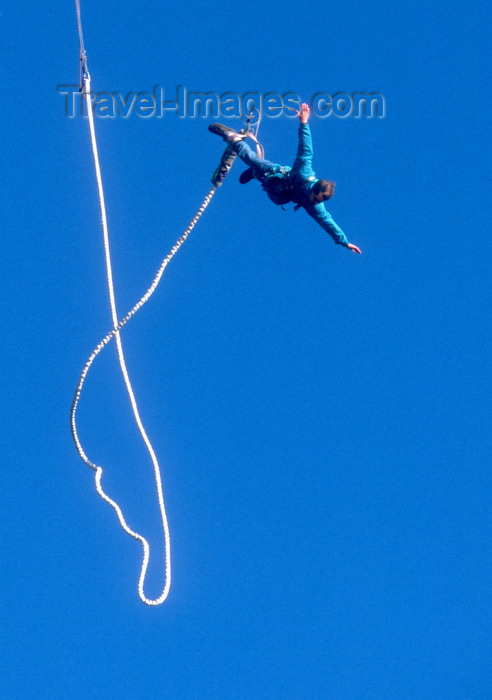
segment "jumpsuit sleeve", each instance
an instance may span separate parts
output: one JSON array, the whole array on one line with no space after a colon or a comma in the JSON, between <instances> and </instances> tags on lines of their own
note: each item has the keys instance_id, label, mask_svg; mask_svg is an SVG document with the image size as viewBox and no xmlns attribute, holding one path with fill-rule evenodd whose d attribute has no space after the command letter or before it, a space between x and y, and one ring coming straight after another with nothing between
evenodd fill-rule
<instances>
[{"instance_id":1,"label":"jumpsuit sleeve","mask_svg":"<svg viewBox=\"0 0 492 700\"><path fill-rule=\"evenodd\" d=\"M346 236L342 230L333 219L322 203L315 205L308 205L304 207L309 215L331 236L335 243L347 247L349 242Z\"/></svg>"},{"instance_id":2,"label":"jumpsuit sleeve","mask_svg":"<svg viewBox=\"0 0 492 700\"><path fill-rule=\"evenodd\" d=\"M297 175L300 175L303 179L307 179L313 175L312 163L313 155L313 150L312 139L309 124L299 124L298 140L298 146L297 155L292 168L292 172Z\"/></svg>"}]
</instances>

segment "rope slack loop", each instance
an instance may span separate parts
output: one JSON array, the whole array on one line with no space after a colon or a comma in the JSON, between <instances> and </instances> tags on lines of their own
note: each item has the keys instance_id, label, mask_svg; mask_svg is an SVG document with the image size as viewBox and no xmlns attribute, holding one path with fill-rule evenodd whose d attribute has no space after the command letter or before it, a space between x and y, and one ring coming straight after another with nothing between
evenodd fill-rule
<instances>
[{"instance_id":1,"label":"rope slack loop","mask_svg":"<svg viewBox=\"0 0 492 700\"><path fill-rule=\"evenodd\" d=\"M129 527L126 522L120 508L104 491L101 484L102 468L96 466L96 488L99 495L115 509L122 527L128 534L141 542L143 549L143 559L140 578L138 585L138 592L142 601L149 605L156 605L164 601L169 593L171 578L170 539L169 529L162 491L162 484L159 465L153 448L143 426L127 369L119 329L114 334L117 347L118 359L136 423L151 459L153 466L164 537L165 557L165 579L162 594L156 599L152 600L146 597L144 591L144 582L150 554L150 550L147 540ZM116 307L105 203L94 124L94 119L90 97L90 79L85 76L83 91L88 113L92 148L101 213L105 254L108 289L113 326L118 327L118 319Z\"/></svg>"},{"instance_id":2,"label":"rope slack loop","mask_svg":"<svg viewBox=\"0 0 492 700\"><path fill-rule=\"evenodd\" d=\"M164 259L149 288L141 298L134 306L99 343L89 357L80 375L71 406L70 417L72 437L79 455L86 464L96 472L95 479L96 489L101 498L111 505L116 512L121 526L128 535L141 542L143 549L143 558L138 585L138 593L141 600L148 605L159 605L165 600L169 593L171 578L170 549L170 537L168 524L163 501L160 473L155 455L149 441L144 440L149 451L153 462L159 501L165 536L166 578L164 588L160 597L154 600L148 599L144 593L144 583L150 556L150 548L146 539L127 525L120 507L102 490L101 481L103 470L89 459L85 453L78 435L76 420L76 413L85 380L91 366L96 358L105 346L114 338L121 345L119 332L137 312L149 299L156 289L163 274L168 264L184 243L209 204L217 188L214 185L205 198L197 212L184 232Z\"/></svg>"},{"instance_id":3,"label":"rope slack loop","mask_svg":"<svg viewBox=\"0 0 492 700\"><path fill-rule=\"evenodd\" d=\"M143 426L126 365L121 338L120 331L153 294L168 264L186 240L210 202L217 188L213 186L187 228L164 259L148 290L129 312L119 322L117 315L104 193L98 151L90 92L90 77L87 66L87 57L84 49L79 0L75 0L79 32L81 79L81 90L86 101L91 143L102 223L108 290L113 328L100 342L89 357L80 375L71 406L70 419L72 436L79 456L95 473L95 482L97 493L115 510L121 526L126 533L141 543L143 551L143 556L138 585L138 594L143 603L152 606L162 604L169 594L171 579L170 533L164 501L160 468L153 448ZM160 596L154 599L148 599L144 592L144 586L150 555L150 546L144 537L129 527L118 504L105 493L102 486L103 469L88 458L83 448L77 432L76 413L85 379L90 368L96 357L114 337L120 366L136 423L153 464L155 481L163 530L165 567L163 588Z\"/></svg>"}]
</instances>

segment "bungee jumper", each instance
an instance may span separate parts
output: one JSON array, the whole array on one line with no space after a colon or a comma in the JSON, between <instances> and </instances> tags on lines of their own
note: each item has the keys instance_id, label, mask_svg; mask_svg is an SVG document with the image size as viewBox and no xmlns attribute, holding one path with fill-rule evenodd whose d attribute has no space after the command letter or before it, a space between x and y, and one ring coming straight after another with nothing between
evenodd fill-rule
<instances>
[{"instance_id":1,"label":"bungee jumper","mask_svg":"<svg viewBox=\"0 0 492 700\"><path fill-rule=\"evenodd\" d=\"M271 200L280 205L293 201L296 209L302 207L340 244L360 253L357 247L348 243L347 239L321 204L333 195L334 183L317 179L311 167L313 153L310 131L308 126L309 108L304 103L298 113L300 122L298 155L292 168L276 165L264 159L264 152L257 138L260 116L259 111L256 130L249 128L255 109L248 115L245 128L238 133L219 124L210 125L209 130L223 137L227 145L211 180L212 187L186 228L163 260L150 286L124 317L118 315L114 290L108 223L95 126L94 105L91 99L91 82L83 40L80 0L75 0L80 46L80 92L86 105L100 212L106 267L106 275L111 312L112 328L94 349L84 365L75 390L70 410L70 422L72 437L79 456L94 473L96 491L101 498L112 507L124 532L140 543L142 548L142 561L137 589L142 602L150 606L158 606L168 598L171 585L171 534L164 499L163 483L159 463L142 421L127 367L120 332L154 293L169 263L187 239L211 201L214 194L224 181L238 155L249 167L239 180L245 184L254 178L259 179ZM107 492L103 484L103 468L88 458L79 436L76 414L87 375L96 357L114 339L116 345L119 364L135 421L152 463L163 537L163 581L161 594L150 599L144 591L151 550L149 541L128 523L120 506ZM256 154L242 141L247 137L256 142Z\"/></svg>"},{"instance_id":2,"label":"bungee jumper","mask_svg":"<svg viewBox=\"0 0 492 700\"><path fill-rule=\"evenodd\" d=\"M299 139L297 155L292 167L278 165L261 157L250 148L245 141L247 135L244 131L239 133L221 124L215 123L208 126L209 131L222 137L228 145L230 159L238 155L249 168L240 175L240 183L245 184L253 179L259 180L268 197L276 204L282 206L290 202L295 203L294 211L302 207L331 237L335 243L343 246L356 253L361 254L360 248L350 243L342 230L335 222L322 203L332 198L335 188L335 182L317 178L312 168L313 149L311 134L308 122L310 112L308 104L303 103L297 114L300 122L299 129Z\"/></svg>"}]
</instances>

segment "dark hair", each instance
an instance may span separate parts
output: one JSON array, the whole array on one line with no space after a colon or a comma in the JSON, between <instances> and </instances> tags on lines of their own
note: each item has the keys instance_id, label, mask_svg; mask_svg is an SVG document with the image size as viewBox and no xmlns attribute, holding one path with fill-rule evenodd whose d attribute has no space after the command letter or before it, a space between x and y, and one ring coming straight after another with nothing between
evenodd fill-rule
<instances>
[{"instance_id":1,"label":"dark hair","mask_svg":"<svg viewBox=\"0 0 492 700\"><path fill-rule=\"evenodd\" d=\"M323 193L326 199L331 198L334 192L336 183L332 181L330 181L323 179L319 179L313 187L312 192L316 195Z\"/></svg>"}]
</instances>

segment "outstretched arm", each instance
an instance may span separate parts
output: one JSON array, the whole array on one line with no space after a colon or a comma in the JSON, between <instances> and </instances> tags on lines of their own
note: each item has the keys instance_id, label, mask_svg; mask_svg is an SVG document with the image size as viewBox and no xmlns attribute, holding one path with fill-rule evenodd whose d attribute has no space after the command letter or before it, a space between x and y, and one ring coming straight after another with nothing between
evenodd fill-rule
<instances>
[{"instance_id":1,"label":"outstretched arm","mask_svg":"<svg viewBox=\"0 0 492 700\"><path fill-rule=\"evenodd\" d=\"M292 169L294 175L299 174L303 179L307 179L314 174L312 168L313 148L311 134L308 122L310 111L309 106L304 102L297 114L300 121L298 147L297 154Z\"/></svg>"},{"instance_id":2,"label":"outstretched arm","mask_svg":"<svg viewBox=\"0 0 492 700\"><path fill-rule=\"evenodd\" d=\"M333 219L322 203L315 205L309 204L304 206L306 211L331 237L335 243L343 246L356 253L361 254L362 251L356 246L350 243L342 230Z\"/></svg>"}]
</instances>

